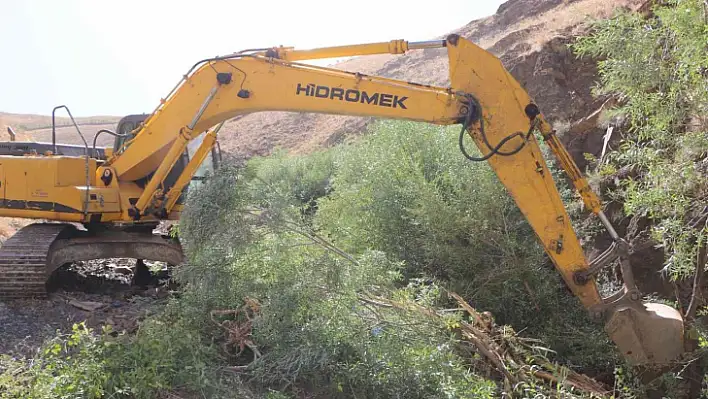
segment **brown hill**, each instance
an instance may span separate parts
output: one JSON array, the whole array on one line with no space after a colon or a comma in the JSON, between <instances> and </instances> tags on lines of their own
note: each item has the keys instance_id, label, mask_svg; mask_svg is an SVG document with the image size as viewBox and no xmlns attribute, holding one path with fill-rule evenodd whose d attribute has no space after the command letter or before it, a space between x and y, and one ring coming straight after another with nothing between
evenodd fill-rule
<instances>
[{"instance_id":1,"label":"brown hill","mask_svg":"<svg viewBox=\"0 0 708 399\"><path fill-rule=\"evenodd\" d=\"M11 127L17 135L16 140L23 141L52 142L52 121L51 116L43 115L6 113L0 112L0 141L6 141L10 139L6 127ZM94 135L99 129L108 129L112 131L120 118L112 116L75 117L81 132L90 146ZM71 144L84 144L74 127L70 119L64 116L55 118L57 142ZM104 146L112 143L112 138L103 135L99 137L98 144Z\"/></svg>"},{"instance_id":2,"label":"brown hill","mask_svg":"<svg viewBox=\"0 0 708 399\"><path fill-rule=\"evenodd\" d=\"M596 74L594 60L578 60L566 47L573 37L584 30L592 19L609 17L618 7L638 9L645 0L510 0L500 6L496 14L487 18L473 21L452 33L457 33L471 40L495 54L538 102L549 119L559 125L567 126L596 111L601 103L590 96L590 89ZM221 147L226 151L242 157L267 154L275 147L287 148L297 153L307 152L314 148L335 144L349 135L361 133L372 118L279 112L265 112L245 116L227 123L220 133ZM449 85L446 53L444 49L429 49L401 55L380 55L355 58L336 64L335 68L428 84ZM598 147L601 136L587 133L565 139L578 163L583 163L582 152Z\"/></svg>"},{"instance_id":3,"label":"brown hill","mask_svg":"<svg viewBox=\"0 0 708 399\"><path fill-rule=\"evenodd\" d=\"M573 37L584 30L591 19L608 17L619 7L637 9L647 0L510 0L500 6L495 15L474 21L450 33L457 33L477 43L499 57L512 74L521 82L540 105L547 117L559 127L568 126L597 110L601 102L591 97L590 92L596 73L594 60L577 60L566 47ZM345 137L360 134L373 119L360 117L284 112L262 112L244 116L227 122L220 133L221 149L240 158L267 154L277 146L299 153L338 143ZM339 69L435 85L449 85L446 53L444 49L429 49L401 55L379 55L353 58L334 65ZM8 114L0 113L0 141L6 133L3 124L9 125L22 134L19 139L32 139L36 141L51 141L51 118L47 116ZM596 129L563 137L577 162L583 164L582 152L596 152L601 138ZM103 128L114 129L119 117L98 116L89 118L79 118L81 129L89 143L95 132ZM57 124L67 126L57 129L57 141L81 145L81 140L67 118L58 118ZM113 141L108 135L99 140L99 145L108 145Z\"/></svg>"}]
</instances>

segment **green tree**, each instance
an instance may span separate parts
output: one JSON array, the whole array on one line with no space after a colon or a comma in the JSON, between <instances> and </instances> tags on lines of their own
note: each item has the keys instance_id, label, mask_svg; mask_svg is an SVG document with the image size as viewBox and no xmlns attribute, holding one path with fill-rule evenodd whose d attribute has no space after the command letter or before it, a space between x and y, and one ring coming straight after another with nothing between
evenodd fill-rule
<instances>
[{"instance_id":1,"label":"green tree","mask_svg":"<svg viewBox=\"0 0 708 399\"><path fill-rule=\"evenodd\" d=\"M670 373L655 381L653 385L662 383L678 397L696 397L702 384L704 392L708 387L703 376L706 365L698 361L705 352L705 330L693 320L706 310L700 308L702 278L706 265L706 247L708 240L708 120L705 116L708 104L708 5L702 0L667 0L655 5L649 17L625 11L611 19L598 21L589 34L579 39L573 47L579 56L590 56L598 59L599 81L594 91L597 95L617 97L619 105L610 115L623 122L620 145L608 154L607 163L598 166L601 175L608 176L616 182L608 195L623 204L624 212L631 217L647 219L651 222L649 235L662 246L665 256L663 272L682 287L679 291L678 300L688 323L687 341L695 353L688 375L683 371L676 375ZM680 391L687 386L680 381L692 381L689 394Z\"/></svg>"},{"instance_id":2,"label":"green tree","mask_svg":"<svg viewBox=\"0 0 708 399\"><path fill-rule=\"evenodd\" d=\"M611 95L620 99L620 105L610 114L626 119L626 128L619 148L609 153L607 165L602 165L603 170L611 172L622 170L625 177L612 195L624 203L626 214L649 218L653 223L652 236L661 243L667 255L666 272L675 279L687 277L696 271L697 262L702 269L705 264L705 256L699 257L700 248L705 248L708 193L706 181L708 177L708 138L705 114L708 106L708 61L706 44L708 40L707 15L704 2L697 0L672 0L654 9L653 17L647 18L635 13L624 12L614 18L597 22L591 34L581 38L574 46L578 55L599 57L599 83L594 90L597 95Z\"/></svg>"}]
</instances>

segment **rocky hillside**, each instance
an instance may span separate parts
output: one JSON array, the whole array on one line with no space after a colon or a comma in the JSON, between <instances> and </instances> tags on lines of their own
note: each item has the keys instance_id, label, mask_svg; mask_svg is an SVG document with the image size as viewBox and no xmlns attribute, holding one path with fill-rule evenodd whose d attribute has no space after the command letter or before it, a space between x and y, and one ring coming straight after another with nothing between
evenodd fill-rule
<instances>
[{"instance_id":1,"label":"rocky hillside","mask_svg":"<svg viewBox=\"0 0 708 399\"><path fill-rule=\"evenodd\" d=\"M601 106L602 102L591 97L590 92L596 73L594 60L578 60L566 47L573 37L584 30L591 19L608 17L619 7L638 9L646 0L510 0L499 7L496 15L474 21L450 33L458 33L487 49L500 58L513 75L521 82L541 106L546 115L561 131L593 113ZM372 118L279 112L268 112L249 115L227 123L220 134L221 148L239 156L264 155L276 147L288 148L295 152L306 152L314 148L335 144L348 135L361 133ZM428 84L449 85L446 51L442 48L411 52L405 55L379 55L355 58L335 65L340 69ZM577 163L584 164L582 152L596 152L602 143L602 131L595 129L575 129L564 138ZM594 127L595 123L582 125Z\"/></svg>"},{"instance_id":2,"label":"rocky hillside","mask_svg":"<svg viewBox=\"0 0 708 399\"><path fill-rule=\"evenodd\" d=\"M17 135L16 140L25 141L52 142L52 123L51 116L41 115L6 113L0 112L0 141L10 140L6 128L11 127ZM80 130L90 146L94 134L101 129L113 130L120 118L113 116L96 116L76 118L76 122L80 125ZM57 114L62 116L55 118L57 142L71 144L84 144L73 126L71 121L61 109ZM98 145L110 145L113 139L107 135L101 135L98 140Z\"/></svg>"},{"instance_id":3,"label":"rocky hillside","mask_svg":"<svg viewBox=\"0 0 708 399\"><path fill-rule=\"evenodd\" d=\"M594 60L577 60L566 47L574 36L583 31L591 19L607 17L619 7L637 9L647 0L510 0L500 6L496 14L487 18L476 20L454 31L441 33L440 39L451 33L457 33L477 43L499 57L516 78L522 83L541 106L543 111L561 132L596 111L602 102L591 97L590 92L596 73ZM227 122L220 134L220 142L223 150L240 158L267 154L276 147L283 147L299 153L340 142L344 137L364 131L371 118L283 112L263 112L249 115ZM339 69L435 85L448 85L447 57L444 49L429 49L402 55L379 55L353 58L335 65ZM19 139L51 141L51 120L48 116L8 114L0 113L0 134L6 135L4 125L11 125L20 135ZM583 166L582 152L597 152L602 142L601 130L591 128L597 125L592 121L565 135L564 140L578 163ZM100 128L113 129L119 118L98 116L91 118L81 118L82 130L89 141ZM82 144L73 127L67 126L57 130L58 142ZM113 140L105 135L98 144L107 145ZM61 118L61 124L68 125L68 118ZM422 38L405 38L416 41Z\"/></svg>"}]
</instances>

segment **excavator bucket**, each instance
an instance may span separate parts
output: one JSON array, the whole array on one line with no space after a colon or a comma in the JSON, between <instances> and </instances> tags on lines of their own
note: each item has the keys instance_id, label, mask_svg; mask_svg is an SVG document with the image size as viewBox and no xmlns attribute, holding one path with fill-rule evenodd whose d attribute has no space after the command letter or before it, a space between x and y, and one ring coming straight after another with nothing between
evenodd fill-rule
<instances>
[{"instance_id":1,"label":"excavator bucket","mask_svg":"<svg viewBox=\"0 0 708 399\"><path fill-rule=\"evenodd\" d=\"M609 316L605 326L606 331L630 364L656 367L667 366L684 352L684 323L681 314L675 309L663 304L655 303L649 303L643 304L634 302L628 305L616 308Z\"/></svg>"}]
</instances>

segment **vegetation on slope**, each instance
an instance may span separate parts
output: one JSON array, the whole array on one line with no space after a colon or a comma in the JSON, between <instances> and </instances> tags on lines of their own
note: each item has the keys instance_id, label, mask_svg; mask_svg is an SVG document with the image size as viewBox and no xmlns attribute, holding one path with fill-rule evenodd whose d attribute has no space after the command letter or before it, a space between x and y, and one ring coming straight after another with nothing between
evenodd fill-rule
<instances>
[{"instance_id":1,"label":"vegetation on slope","mask_svg":"<svg viewBox=\"0 0 708 399\"><path fill-rule=\"evenodd\" d=\"M694 398L702 384L707 387L705 349L705 324L695 321L708 312L704 298L703 274L707 265L708 222L708 127L705 116L708 105L708 89L706 47L708 39L708 7L703 0L668 0L653 8L648 19L637 14L623 13L614 18L597 22L591 34L579 40L574 47L578 55L599 58L599 82L594 91L599 95L615 96L620 105L609 115L624 121L617 150L609 152L606 159L595 161L597 181L610 181L606 195L621 204L626 216L649 220L648 236L664 250L665 261L662 273L675 282L677 294L675 302L684 315L689 327L687 349L697 351L689 355L695 375L681 371L675 376L688 381L692 386L689 395Z\"/></svg>"},{"instance_id":2,"label":"vegetation on slope","mask_svg":"<svg viewBox=\"0 0 708 399\"><path fill-rule=\"evenodd\" d=\"M549 389L531 379L515 386L505 386L498 370L490 369L459 334L465 319L456 302L445 295L446 289L456 291L474 307L492 314L502 333L503 352L517 352L522 363L545 365L547 356L579 371L605 370L614 364L613 351L598 325L591 323L545 258L530 229L486 163L468 163L458 154L455 131L416 123L387 122L355 144L298 157L283 154L250 160L244 167L225 166L201 190L192 192L179 231L190 261L176 271L181 290L161 316L147 321L135 337L112 337L107 333L100 342L80 328L76 334L89 342L78 347L94 356L76 357L64 364L63 349L80 337L56 342L29 367L15 364L14 372L32 382L17 390L26 396L86 389L70 371L94 357L93 374L82 372L80 378L90 378L97 392L128 393L145 398L157 391L180 388L215 396L241 386L246 396L267 394L267 389L293 394L302 391L322 397L497 397L502 389L529 395ZM72 365L58 369L68 383L59 386L46 377L57 372L55 363ZM532 336L540 341L515 340Z\"/></svg>"},{"instance_id":3,"label":"vegetation on slope","mask_svg":"<svg viewBox=\"0 0 708 399\"><path fill-rule=\"evenodd\" d=\"M667 271L676 279L695 273L699 249L705 246L708 191L706 157L708 153L708 126L704 115L708 106L708 83L705 72L708 67L705 44L708 39L707 16L704 1L672 0L669 6L657 8L655 17L647 21L635 14L621 14L616 18L598 23L593 34L579 41L575 47L578 54L605 58L599 63L600 85L595 89L598 94L616 96L622 103L612 114L626 117L628 126L618 150L610 152L606 163L600 164L602 174L611 175L622 169L626 176L612 194L623 203L627 214L647 217L654 221L653 235L670 255L667 261Z\"/></svg>"}]
</instances>

